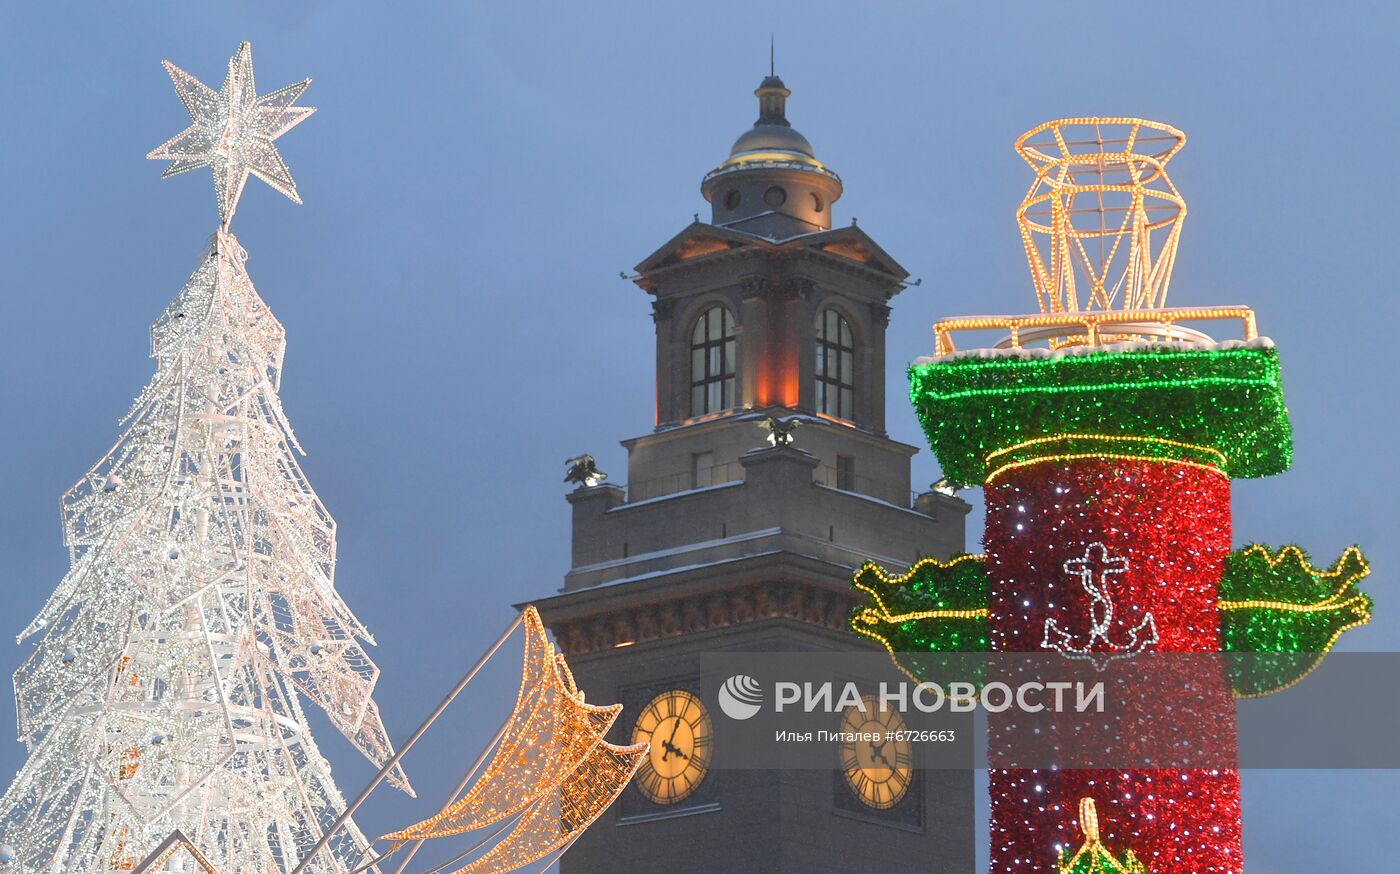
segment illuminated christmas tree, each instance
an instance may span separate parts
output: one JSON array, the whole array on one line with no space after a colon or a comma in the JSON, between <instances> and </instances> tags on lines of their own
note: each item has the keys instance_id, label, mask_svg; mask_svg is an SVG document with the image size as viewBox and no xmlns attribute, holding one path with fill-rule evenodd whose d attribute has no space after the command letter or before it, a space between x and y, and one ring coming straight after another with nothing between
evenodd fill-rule
<instances>
[{"instance_id":1,"label":"illuminated christmas tree","mask_svg":"<svg viewBox=\"0 0 1400 874\"><path fill-rule=\"evenodd\" d=\"M936 325L936 355L911 367L912 400L949 483L983 486L986 500L985 555L922 562L894 580L869 564L854 579L870 600L852 614L852 631L886 645L904 669L919 677L928 663L900 654L940 652L1054 653L1098 666L1144 653L1263 654L1250 659L1215 659L1183 684L1209 703L1214 738L1235 752L1233 697L1266 694L1297 681L1326 653L1344 630L1369 620L1371 601L1353 587L1368 570L1358 551L1348 550L1329 571L1315 568L1297 547L1230 549L1230 480L1279 474L1291 464L1291 436L1274 345L1256 332L1254 312L1244 307L1168 308L1165 303L1186 206L1165 170L1186 137L1168 125L1127 118L1080 118L1050 122L1025 133L1015 145L1036 176L1016 214L1041 312L1035 315L949 319ZM1236 874L1242 870L1239 777L1233 767L995 768L990 771L992 872L1044 872L1073 840L1073 806L1095 796L1114 824L1107 838L1152 871ZM956 350L954 333L992 330L1009 334L990 348ZM1185 323L1238 323L1242 339L1219 342Z\"/></svg>"},{"instance_id":2,"label":"illuminated christmas tree","mask_svg":"<svg viewBox=\"0 0 1400 874\"><path fill-rule=\"evenodd\" d=\"M245 269L246 254L228 228L250 172L299 203L293 180L272 142L314 112L294 105L309 80L258 97L246 42L230 62L223 86L216 92L167 62L166 67L194 123L149 156L170 161L166 176L208 166L213 172L221 223L193 275L153 325L150 344L157 371L130 411L117 444L62 498L63 521L72 567L20 639L36 637L33 653L15 675L20 736L29 747L29 759L0 802L0 866L7 871L127 871L178 829L203 864L225 872L286 872L345 807L327 762L312 739L298 694L316 704L368 759L381 764L393 753L371 694L379 672L361 647L371 637L334 589L335 525L296 462L298 447L278 397L285 333L256 291ZM331 852L318 855L311 871L347 871L368 845L353 825L336 835ZM391 777L409 792L401 771Z\"/></svg>"}]
</instances>

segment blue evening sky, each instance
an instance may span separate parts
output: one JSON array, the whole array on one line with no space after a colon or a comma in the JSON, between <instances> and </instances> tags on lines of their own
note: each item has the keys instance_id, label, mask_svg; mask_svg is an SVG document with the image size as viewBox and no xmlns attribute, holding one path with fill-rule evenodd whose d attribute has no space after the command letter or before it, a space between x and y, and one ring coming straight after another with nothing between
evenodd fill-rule
<instances>
[{"instance_id":1,"label":"blue evening sky","mask_svg":"<svg viewBox=\"0 0 1400 874\"><path fill-rule=\"evenodd\" d=\"M1137 115L1174 124L1190 137L1170 173L1190 205L1170 298L1174 304L1249 303L1280 348L1297 444L1293 472L1235 488L1235 541L1300 542L1321 562L1360 542L1374 563L1377 620L1343 642L1344 649L1400 650L1396 485L1394 153L1399 137L1395 6L1382 3L1046 4L639 2L7 4L0 8L0 216L3 500L0 505L1 632L19 632L66 571L56 499L117 437L116 421L151 372L145 331L187 277L217 221L207 172L163 182L144 154L188 123L159 62L166 57L216 87L239 40L250 39L262 91L311 75L314 117L278 142L307 204L299 208L252 180L234 224L258 289L290 333L282 397L308 455L304 467L340 525L338 588L378 637L379 701L395 738L403 738L513 614L510 604L555 591L568 564L562 459L587 450L622 480L621 440L651 428L653 333L646 294L617 277L702 212L698 183L757 113L751 92L767 69L769 31L777 32L778 71L794 91L788 115L847 184L836 222L853 217L924 283L894 300L888 379L892 436L924 445L904 396L903 363L932 349L930 322L954 314L1029 311L1034 305L1012 213L1030 178L1010 143L1039 121L1070 115ZM1247 872L1269 874L1389 863L1400 777L1393 772L1248 772L1245 776ZM413 806L385 792L360 817L370 833L426 813L474 755L507 709L517 671L506 656L407 762L424 800ZM372 771L320 720L316 731L350 795ZM16 667L29 643L0 647L0 674ZM23 763L21 746L2 744L0 773ZM917 483L938 477L926 451L915 458Z\"/></svg>"}]
</instances>

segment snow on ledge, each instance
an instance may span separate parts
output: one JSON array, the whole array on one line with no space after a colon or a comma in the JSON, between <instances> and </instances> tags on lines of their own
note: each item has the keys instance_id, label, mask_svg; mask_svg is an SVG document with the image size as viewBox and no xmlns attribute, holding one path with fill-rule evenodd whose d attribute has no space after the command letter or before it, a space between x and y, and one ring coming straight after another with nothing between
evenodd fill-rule
<instances>
[{"instance_id":1,"label":"snow on ledge","mask_svg":"<svg viewBox=\"0 0 1400 874\"><path fill-rule=\"evenodd\" d=\"M1014 360L1055 359L1067 356L1079 356L1110 352L1126 352L1162 349L1200 351L1216 351L1246 348L1273 348L1275 344L1269 337L1260 336L1250 340L1229 340L1208 343L1181 341L1159 341L1149 340L1106 344L1098 346L1069 346L1053 350L1046 348L982 348L956 351L943 356L920 356L913 361L915 365L935 364L965 359L997 359Z\"/></svg>"}]
</instances>

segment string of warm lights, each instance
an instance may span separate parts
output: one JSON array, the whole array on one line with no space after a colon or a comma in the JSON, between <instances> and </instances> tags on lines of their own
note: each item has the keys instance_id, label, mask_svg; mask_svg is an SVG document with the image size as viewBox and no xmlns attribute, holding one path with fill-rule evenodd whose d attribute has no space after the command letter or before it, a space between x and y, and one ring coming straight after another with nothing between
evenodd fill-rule
<instances>
[{"instance_id":1,"label":"string of warm lights","mask_svg":"<svg viewBox=\"0 0 1400 874\"><path fill-rule=\"evenodd\" d=\"M1100 460L1104 459L1131 462L1144 462L1188 466L1225 476L1215 465L1184 460L1145 455L1134 455L1122 453L1089 452L1052 455L1048 455L1005 464L989 472L984 485L990 485L1005 473L1037 465L1073 462L1081 460Z\"/></svg>"},{"instance_id":2,"label":"string of warm lights","mask_svg":"<svg viewBox=\"0 0 1400 874\"><path fill-rule=\"evenodd\" d=\"M620 704L603 707L583 703L564 658L549 642L538 613L530 606L522 614L525 640L522 674L516 702L488 764L465 794L428 819L383 836L379 839L400 842L444 837L469 832L514 816L560 785L598 745L622 709Z\"/></svg>"},{"instance_id":3,"label":"string of warm lights","mask_svg":"<svg viewBox=\"0 0 1400 874\"><path fill-rule=\"evenodd\" d=\"M620 747L601 741L564 780L526 810L512 830L486 853L469 864L456 870L452 874L485 874L489 872L513 871L544 858L566 847L608 809L632 778L646 757L649 745L644 743Z\"/></svg>"},{"instance_id":4,"label":"string of warm lights","mask_svg":"<svg viewBox=\"0 0 1400 874\"><path fill-rule=\"evenodd\" d=\"M1162 438L1130 435L1098 434L1056 434L1026 440L989 453L985 460L990 465L992 461L1007 455L1020 453L1024 450L1040 448L1056 444L1103 443L1111 446L1116 444L1139 445L1149 448L1177 449L1209 456L1216 460L1215 467L1223 467L1227 462L1226 455L1215 448Z\"/></svg>"},{"instance_id":5,"label":"string of warm lights","mask_svg":"<svg viewBox=\"0 0 1400 874\"><path fill-rule=\"evenodd\" d=\"M537 609L526 607L517 623L524 628L521 680L512 714L477 763L490 759L478 777L475 764L459 785L460 798L454 797L432 817L379 838L393 843L379 859L402 851L399 871L406 867L424 841L476 831L497 823L501 824L462 853L432 869L441 872L467 858L477 857L453 873L510 871L563 852L615 800L643 762L649 748L646 743L620 748L601 739L621 711L621 704L602 707L586 704L564 656L549 642ZM495 651L494 645L467 676L468 680ZM379 860L371 859L356 870L367 870ZM496 647L514 630L513 623Z\"/></svg>"},{"instance_id":6,"label":"string of warm lights","mask_svg":"<svg viewBox=\"0 0 1400 874\"><path fill-rule=\"evenodd\" d=\"M1138 118L1070 118L1042 124L1016 140L1016 149L1036 175L1015 214L1041 310L1047 312L1156 308L1165 302L1187 204L1170 180L1164 166L1185 143L1185 135L1171 126ZM1139 145L1164 139L1173 145L1163 150L1135 151ZM1054 142L1039 144L1032 140L1048 130ZM1087 285L1087 297L1080 294L1079 284ZM1094 253L1084 243L1099 243ZM1150 136L1138 139L1144 127Z\"/></svg>"},{"instance_id":7,"label":"string of warm lights","mask_svg":"<svg viewBox=\"0 0 1400 874\"><path fill-rule=\"evenodd\" d=\"M1072 331L1077 344L1097 346L1104 342L1121 342L1135 340L1145 333L1167 340L1177 338L1191 340L1204 338L1196 332L1177 331L1180 322L1240 320L1242 340L1249 341L1258 338L1256 317L1251 308L1236 306L1165 308L1113 310L1089 310L1035 314L959 317L944 319L934 324L936 356L947 356L957 353L953 333L1004 329L1008 334L1005 349L1022 349L1021 334L1032 329L1064 329L1064 332L1039 330L1036 334L1047 334L1044 338L1069 337ZM1105 338L1101 329L1106 326L1120 326L1118 331Z\"/></svg>"}]
</instances>

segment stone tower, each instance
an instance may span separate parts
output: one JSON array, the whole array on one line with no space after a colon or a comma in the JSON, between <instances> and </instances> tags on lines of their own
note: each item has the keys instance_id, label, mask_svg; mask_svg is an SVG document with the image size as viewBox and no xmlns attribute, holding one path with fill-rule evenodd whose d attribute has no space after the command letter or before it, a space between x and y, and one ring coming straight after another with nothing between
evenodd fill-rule
<instances>
[{"instance_id":1,"label":"stone tower","mask_svg":"<svg viewBox=\"0 0 1400 874\"><path fill-rule=\"evenodd\" d=\"M655 428L627 441L627 485L583 485L568 495L573 517L572 563L561 592L536 603L590 698L625 703L616 737L650 739L656 760L562 860L564 874L628 871L824 872L850 870L853 859L874 870L971 871L971 773L918 771L899 792L863 796L832 759L832 771L725 770L725 720L698 676L697 658L714 651L850 651L863 647L847 630L853 570L867 560L902 569L924 554L944 558L964 549L967 503L946 494L911 491L910 460L917 448L891 440L885 432L885 335L892 298L904 288L907 272L858 226L832 227L832 210L843 185L786 118L787 87L772 74L758 86L759 120L736 141L727 159L704 177L700 190L712 207L711 222L693 222L637 265L635 283L651 297L656 334ZM759 425L766 420L779 427L772 440Z\"/></svg>"}]
</instances>

